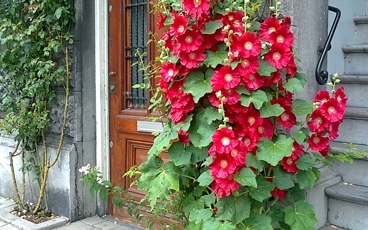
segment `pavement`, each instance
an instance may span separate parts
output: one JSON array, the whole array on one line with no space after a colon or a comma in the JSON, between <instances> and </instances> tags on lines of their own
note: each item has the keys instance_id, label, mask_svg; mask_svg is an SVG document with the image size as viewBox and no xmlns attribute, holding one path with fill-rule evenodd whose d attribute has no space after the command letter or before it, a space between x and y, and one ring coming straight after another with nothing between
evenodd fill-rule
<instances>
[{"instance_id":1,"label":"pavement","mask_svg":"<svg viewBox=\"0 0 368 230\"><path fill-rule=\"evenodd\" d=\"M142 230L142 228L134 226L124 222L122 222L109 215L101 217L96 216L90 217L74 222L70 223L67 218L63 217L56 217L48 221L42 223L36 224L32 223L10 213L10 211L14 205L14 201L0 197L0 230L49 230L53 229L60 230Z\"/></svg>"}]
</instances>

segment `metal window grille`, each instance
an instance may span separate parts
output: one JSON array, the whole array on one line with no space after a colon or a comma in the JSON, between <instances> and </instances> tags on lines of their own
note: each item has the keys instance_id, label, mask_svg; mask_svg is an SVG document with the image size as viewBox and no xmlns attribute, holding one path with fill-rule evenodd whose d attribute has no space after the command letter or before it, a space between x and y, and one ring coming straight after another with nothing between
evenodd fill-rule
<instances>
[{"instance_id":1,"label":"metal window grille","mask_svg":"<svg viewBox=\"0 0 368 230\"><path fill-rule=\"evenodd\" d=\"M130 31L129 36L127 39L126 54L125 58L127 63L128 63L127 68L131 68L128 71L129 83L127 91L125 97L128 108L143 109L147 107L147 90L137 88L133 88L134 85L143 83L146 81L145 77L145 73L142 69L142 64L147 65L147 59L146 55L147 51L148 31L147 7L148 3L146 0L131 0L125 7L128 21L128 25L126 29ZM143 63L139 63L142 56Z\"/></svg>"}]
</instances>

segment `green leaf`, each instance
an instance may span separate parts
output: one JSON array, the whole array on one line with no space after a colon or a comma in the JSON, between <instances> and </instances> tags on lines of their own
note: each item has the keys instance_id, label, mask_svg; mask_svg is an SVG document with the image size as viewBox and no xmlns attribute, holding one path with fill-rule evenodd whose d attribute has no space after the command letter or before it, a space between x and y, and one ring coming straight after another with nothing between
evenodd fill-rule
<instances>
[{"instance_id":1,"label":"green leaf","mask_svg":"<svg viewBox=\"0 0 368 230\"><path fill-rule=\"evenodd\" d=\"M288 189L294 187L294 183L292 179L292 177L293 175L284 171L280 166L277 166L273 168L273 182L277 188L278 188L282 190Z\"/></svg>"},{"instance_id":2,"label":"green leaf","mask_svg":"<svg viewBox=\"0 0 368 230\"><path fill-rule=\"evenodd\" d=\"M305 141L307 137L305 133L301 130L298 130L300 131L293 133L292 138L296 141L297 141L298 144L303 144Z\"/></svg>"},{"instance_id":3,"label":"green leaf","mask_svg":"<svg viewBox=\"0 0 368 230\"><path fill-rule=\"evenodd\" d=\"M307 154L304 154L297 160L296 165L299 170L307 170L309 169L316 164L315 160L313 159L311 155Z\"/></svg>"},{"instance_id":4,"label":"green leaf","mask_svg":"<svg viewBox=\"0 0 368 230\"><path fill-rule=\"evenodd\" d=\"M198 178L199 185L202 186L206 186L210 185L213 181L213 176L212 178L210 170L206 170L208 171L203 172Z\"/></svg>"},{"instance_id":5,"label":"green leaf","mask_svg":"<svg viewBox=\"0 0 368 230\"><path fill-rule=\"evenodd\" d=\"M208 155L208 148L199 148L192 146L194 145L190 145L187 147L187 151L191 152L191 164L195 164L199 162L201 162L206 159L207 159Z\"/></svg>"},{"instance_id":6,"label":"green leaf","mask_svg":"<svg viewBox=\"0 0 368 230\"><path fill-rule=\"evenodd\" d=\"M204 202L200 200L195 200L193 195L188 195L183 201L183 210L186 216L188 217L190 212L193 210L198 209L203 209L204 207Z\"/></svg>"},{"instance_id":7,"label":"green leaf","mask_svg":"<svg viewBox=\"0 0 368 230\"><path fill-rule=\"evenodd\" d=\"M156 204L158 199L166 200L170 197L171 190L179 191L179 176L181 172L179 167L175 166L173 162L168 162L162 167L163 162L160 158L154 156L150 158L159 158L152 160L155 162L151 163L145 163L152 161L151 159L145 162L143 167L139 166L142 172L142 174L139 179L138 184L138 189L148 191L148 199L150 203L152 210ZM158 167L159 163L162 166Z\"/></svg>"},{"instance_id":8,"label":"green leaf","mask_svg":"<svg viewBox=\"0 0 368 230\"><path fill-rule=\"evenodd\" d=\"M216 21L210 21L206 23L205 24L205 28L206 28L205 30L201 30L201 33L204 34L213 34L215 33L217 29L222 28L223 24L218 20L214 20Z\"/></svg>"},{"instance_id":9,"label":"green leaf","mask_svg":"<svg viewBox=\"0 0 368 230\"><path fill-rule=\"evenodd\" d=\"M252 212L249 218L241 224L242 228L240 229L251 230L271 230L273 229L272 225L272 221L270 216L264 214L260 214L255 212Z\"/></svg>"},{"instance_id":10,"label":"green leaf","mask_svg":"<svg viewBox=\"0 0 368 230\"><path fill-rule=\"evenodd\" d=\"M243 186L246 186L257 187L256 176L254 172L251 169L247 168L243 168L239 173L235 175L234 179Z\"/></svg>"},{"instance_id":11,"label":"green leaf","mask_svg":"<svg viewBox=\"0 0 368 230\"><path fill-rule=\"evenodd\" d=\"M294 187L288 190L287 192L287 196L286 196L288 201L293 202L293 203L297 201L304 200L306 199L306 191L304 189L300 189L299 186L294 186Z\"/></svg>"},{"instance_id":12,"label":"green leaf","mask_svg":"<svg viewBox=\"0 0 368 230\"><path fill-rule=\"evenodd\" d=\"M299 187L302 189L308 188L312 188L317 180L318 179L314 172L312 170L302 171L304 170L299 170L296 175L296 178L299 184Z\"/></svg>"},{"instance_id":13,"label":"green leaf","mask_svg":"<svg viewBox=\"0 0 368 230\"><path fill-rule=\"evenodd\" d=\"M215 203L216 199L216 196L214 194L210 194L208 195L204 195L200 197L200 200L204 202L205 203L207 207L213 207L211 206Z\"/></svg>"},{"instance_id":14,"label":"green leaf","mask_svg":"<svg viewBox=\"0 0 368 230\"><path fill-rule=\"evenodd\" d=\"M316 219L314 211L313 206L303 201L297 201L296 204L295 211L294 208L290 206L285 209L285 223L289 225L291 228L291 230L315 230L316 228L317 219Z\"/></svg>"},{"instance_id":15,"label":"green leaf","mask_svg":"<svg viewBox=\"0 0 368 230\"><path fill-rule=\"evenodd\" d=\"M193 97L194 102L197 103L200 99L202 97L206 94L212 92L212 88L210 84L210 78L205 78L204 75L201 71L195 70L194 70L187 76L184 85L184 90L186 93L190 93Z\"/></svg>"},{"instance_id":16,"label":"green leaf","mask_svg":"<svg viewBox=\"0 0 368 230\"><path fill-rule=\"evenodd\" d=\"M218 109L214 107L207 107L204 112L204 118L208 121L206 122L210 125L213 121L218 120L222 120L222 114L218 112Z\"/></svg>"},{"instance_id":17,"label":"green leaf","mask_svg":"<svg viewBox=\"0 0 368 230\"><path fill-rule=\"evenodd\" d=\"M189 215L189 221L191 222L195 222L197 224L203 221L203 222L211 218L213 213L213 210L211 209L195 209L191 211Z\"/></svg>"},{"instance_id":18,"label":"green leaf","mask_svg":"<svg viewBox=\"0 0 368 230\"><path fill-rule=\"evenodd\" d=\"M260 65L258 71L259 75L264 76L272 76L270 75L274 72L276 72L276 68L272 66L266 61L262 59L259 60Z\"/></svg>"},{"instance_id":19,"label":"green leaf","mask_svg":"<svg viewBox=\"0 0 368 230\"><path fill-rule=\"evenodd\" d=\"M244 86L240 85L239 85L236 90L239 94L250 95L250 93Z\"/></svg>"},{"instance_id":20,"label":"green leaf","mask_svg":"<svg viewBox=\"0 0 368 230\"><path fill-rule=\"evenodd\" d=\"M178 138L178 132L171 128L169 124L167 122L164 127L162 132L156 137L152 146L148 152L147 154L150 156L159 154L166 150L171 145L172 141L173 140Z\"/></svg>"},{"instance_id":21,"label":"green leaf","mask_svg":"<svg viewBox=\"0 0 368 230\"><path fill-rule=\"evenodd\" d=\"M185 165L189 164L191 159L192 154L191 152L186 150L184 144L180 142L176 142L172 144L168 151L169 157L174 163L176 166Z\"/></svg>"},{"instance_id":22,"label":"green leaf","mask_svg":"<svg viewBox=\"0 0 368 230\"><path fill-rule=\"evenodd\" d=\"M298 72L297 72L294 77L295 78L299 80L302 85L303 89L306 83L306 76L307 78L306 74Z\"/></svg>"},{"instance_id":23,"label":"green leaf","mask_svg":"<svg viewBox=\"0 0 368 230\"><path fill-rule=\"evenodd\" d=\"M266 118L275 116L276 117L280 116L284 111L285 111L283 107L276 103L277 104L272 104L268 102L264 103L260 110L260 114L262 118Z\"/></svg>"},{"instance_id":24,"label":"green leaf","mask_svg":"<svg viewBox=\"0 0 368 230\"><path fill-rule=\"evenodd\" d=\"M280 135L277 140L276 142L272 142L272 141L266 138L262 138L258 145L259 148L256 155L259 160L262 160L274 166L275 166L285 157L289 157L292 153L292 147L294 140L290 138L286 138L286 136L284 135Z\"/></svg>"},{"instance_id":25,"label":"green leaf","mask_svg":"<svg viewBox=\"0 0 368 230\"><path fill-rule=\"evenodd\" d=\"M206 58L204 61L204 65L208 66L206 67L211 67L215 69L219 64L224 65L225 63L225 61L228 57L228 53L227 48L225 44L220 44L218 47L217 51L212 51L210 50L206 51Z\"/></svg>"},{"instance_id":26,"label":"green leaf","mask_svg":"<svg viewBox=\"0 0 368 230\"><path fill-rule=\"evenodd\" d=\"M241 100L241 105L247 107L252 103L254 104L255 108L259 110L262 107L263 103L269 101L265 92L261 90L258 90L256 91L251 92L249 96L247 95L241 95L240 102Z\"/></svg>"},{"instance_id":27,"label":"green leaf","mask_svg":"<svg viewBox=\"0 0 368 230\"><path fill-rule=\"evenodd\" d=\"M300 99L295 99L292 106L292 110L295 115L300 116L305 116L310 114L313 110L313 104L310 102Z\"/></svg>"},{"instance_id":28,"label":"green leaf","mask_svg":"<svg viewBox=\"0 0 368 230\"><path fill-rule=\"evenodd\" d=\"M286 84L284 86L285 89L290 92L302 92L304 89L303 85L300 81L299 79L295 78L290 78Z\"/></svg>"},{"instance_id":29,"label":"green leaf","mask_svg":"<svg viewBox=\"0 0 368 230\"><path fill-rule=\"evenodd\" d=\"M175 125L174 125L173 129L174 129L178 131L181 129L184 131L188 131L188 130L190 126L190 124L193 118L193 114L191 114L186 118L187 119L183 121Z\"/></svg>"},{"instance_id":30,"label":"green leaf","mask_svg":"<svg viewBox=\"0 0 368 230\"><path fill-rule=\"evenodd\" d=\"M60 7L56 9L58 10L55 11L55 16L57 19L61 19L60 18L62 14L63 9L64 8Z\"/></svg>"},{"instance_id":31,"label":"green leaf","mask_svg":"<svg viewBox=\"0 0 368 230\"><path fill-rule=\"evenodd\" d=\"M251 203L248 197L244 195L237 197L232 196L226 197L221 198L216 205L218 209L217 218L220 220L230 220L235 224L237 224L249 217L251 207Z\"/></svg>"},{"instance_id":32,"label":"green leaf","mask_svg":"<svg viewBox=\"0 0 368 230\"><path fill-rule=\"evenodd\" d=\"M109 194L109 190L108 189L104 187L100 187L99 192L99 196L100 196L102 200L107 201L108 199Z\"/></svg>"},{"instance_id":33,"label":"green leaf","mask_svg":"<svg viewBox=\"0 0 368 230\"><path fill-rule=\"evenodd\" d=\"M222 221L212 218L211 219L206 221L203 226L203 229L200 230L215 230L213 229L220 230L234 230L236 229L234 225L231 222L227 221ZM192 230L190 229L188 228L188 230Z\"/></svg>"},{"instance_id":34,"label":"green leaf","mask_svg":"<svg viewBox=\"0 0 368 230\"><path fill-rule=\"evenodd\" d=\"M248 168L252 167L260 171L261 172L262 172L264 167L266 163L266 162L258 160L256 156L254 154L248 153L247 156L246 161L246 165Z\"/></svg>"},{"instance_id":35,"label":"green leaf","mask_svg":"<svg viewBox=\"0 0 368 230\"><path fill-rule=\"evenodd\" d=\"M219 123L214 122L210 124L208 124L207 120L204 115L205 110L201 109L197 109L195 113L194 117L191 123L191 126L188 131L190 139L194 147L202 148L203 147L207 147L212 141L211 137L214 132L218 127Z\"/></svg>"},{"instance_id":36,"label":"green leaf","mask_svg":"<svg viewBox=\"0 0 368 230\"><path fill-rule=\"evenodd\" d=\"M257 184L257 188L251 188L249 194L252 198L260 202L261 202L270 197L271 197L271 192L274 188L274 185L270 182L269 182L264 178L260 176L256 178Z\"/></svg>"},{"instance_id":37,"label":"green leaf","mask_svg":"<svg viewBox=\"0 0 368 230\"><path fill-rule=\"evenodd\" d=\"M112 202L113 204L119 208L122 208L124 205L124 200L120 197L117 195L113 195Z\"/></svg>"}]
</instances>

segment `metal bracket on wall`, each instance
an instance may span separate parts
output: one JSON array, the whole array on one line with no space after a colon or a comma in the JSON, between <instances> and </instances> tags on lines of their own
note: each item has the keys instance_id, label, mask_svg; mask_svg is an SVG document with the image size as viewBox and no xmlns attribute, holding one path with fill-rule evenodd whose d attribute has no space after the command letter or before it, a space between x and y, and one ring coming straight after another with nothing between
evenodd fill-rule
<instances>
[{"instance_id":1,"label":"metal bracket on wall","mask_svg":"<svg viewBox=\"0 0 368 230\"><path fill-rule=\"evenodd\" d=\"M332 25L326 41L324 46L321 50L321 48L318 49L320 56L315 72L315 74L316 80L319 85L323 85L327 82L329 74L327 70L321 70L322 65L324 60L327 53L331 48L331 42L333 38L336 29L341 16L341 11L337 8L330 6L328 8L329 11L332 11L336 13L336 15Z\"/></svg>"}]
</instances>

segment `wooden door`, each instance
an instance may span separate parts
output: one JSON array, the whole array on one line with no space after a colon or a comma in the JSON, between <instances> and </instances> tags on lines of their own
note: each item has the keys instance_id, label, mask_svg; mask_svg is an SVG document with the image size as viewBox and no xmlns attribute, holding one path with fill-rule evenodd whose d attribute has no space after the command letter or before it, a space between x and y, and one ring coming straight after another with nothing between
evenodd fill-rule
<instances>
[{"instance_id":1,"label":"wooden door","mask_svg":"<svg viewBox=\"0 0 368 230\"><path fill-rule=\"evenodd\" d=\"M139 70L141 66L133 64L141 59L136 54L138 49L140 54L146 53L148 55L143 59L147 64L156 54L155 47L152 45L147 46L147 41L149 37L149 31L154 31L156 23L154 15L150 14L149 0L109 0L109 86L110 94L109 98L110 128L110 151L111 179L114 185L120 185L121 187L129 190L130 194L138 198L142 198L142 192L130 187L131 182L129 178L122 178L122 176L132 165L138 165L146 160L146 155L153 142L153 137L149 131L138 131L138 125L148 120L147 118L151 113L147 110L149 99L149 91L142 89L136 89L131 86L144 82L144 73ZM125 219L129 217L125 212L110 205L110 213L119 218Z\"/></svg>"}]
</instances>

